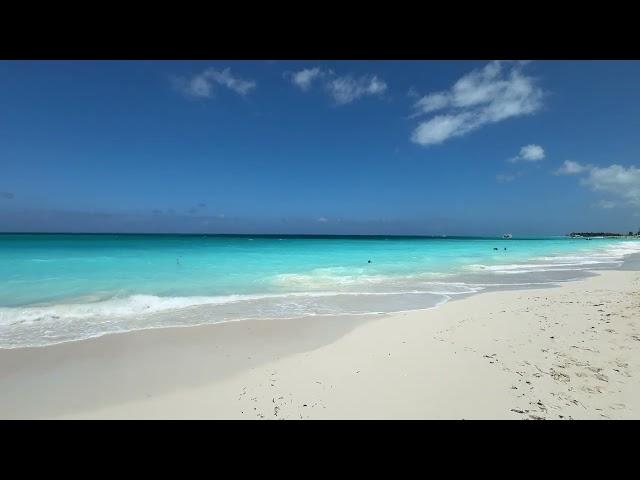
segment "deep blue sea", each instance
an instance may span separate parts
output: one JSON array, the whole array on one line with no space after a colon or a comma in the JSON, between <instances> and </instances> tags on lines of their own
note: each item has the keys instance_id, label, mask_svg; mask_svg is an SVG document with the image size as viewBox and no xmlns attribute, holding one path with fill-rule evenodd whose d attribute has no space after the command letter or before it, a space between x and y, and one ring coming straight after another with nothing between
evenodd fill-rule
<instances>
[{"instance_id":1,"label":"deep blue sea","mask_svg":"<svg viewBox=\"0 0 640 480\"><path fill-rule=\"evenodd\" d=\"M521 239L437 237L393 237L130 235L0 234L0 348L46 345L136 329L200 324L234 320L305 317L312 315L346 315L376 313L433 307L454 297L494 288L512 288L571 280L585 275L588 270L618 267L628 254L640 252L640 241L632 239L573 239L562 237Z\"/></svg>"}]
</instances>

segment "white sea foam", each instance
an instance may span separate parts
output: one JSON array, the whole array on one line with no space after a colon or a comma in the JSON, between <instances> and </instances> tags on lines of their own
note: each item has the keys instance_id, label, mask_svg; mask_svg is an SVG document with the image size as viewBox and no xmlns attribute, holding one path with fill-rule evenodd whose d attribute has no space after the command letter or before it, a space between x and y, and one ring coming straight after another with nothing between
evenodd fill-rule
<instances>
[{"instance_id":1,"label":"white sea foam","mask_svg":"<svg viewBox=\"0 0 640 480\"><path fill-rule=\"evenodd\" d=\"M365 269L359 269L340 267L332 267L330 268L318 268L305 273L287 273L275 275L272 280L273 284L284 289L318 290L330 288L370 287L415 284L422 282L430 282L452 276L454 274L441 272L429 272L399 275L381 274L374 275L366 273Z\"/></svg>"},{"instance_id":2,"label":"white sea foam","mask_svg":"<svg viewBox=\"0 0 640 480\"><path fill-rule=\"evenodd\" d=\"M434 293L427 293L421 290L402 292L323 292L257 295L236 295L220 297L159 297L148 295L140 295L97 302L0 309L0 348L14 348L47 345L96 337L107 334L156 328L206 324L248 319L279 319L315 316L364 315L433 307L445 302L453 295L475 291L482 287L454 288L447 289L442 286Z\"/></svg>"},{"instance_id":3,"label":"white sea foam","mask_svg":"<svg viewBox=\"0 0 640 480\"><path fill-rule=\"evenodd\" d=\"M626 257L632 254L640 253L640 241L630 241L614 245L610 245L604 248L585 251L581 254L575 253L569 255L543 256L533 258L529 261L521 263L489 265L479 264L466 265L465 270L476 272L487 272L499 274L516 274L540 272L553 272L583 270L594 267L615 266L620 266Z\"/></svg>"},{"instance_id":4,"label":"white sea foam","mask_svg":"<svg viewBox=\"0 0 640 480\"><path fill-rule=\"evenodd\" d=\"M337 291L305 292L211 296L164 297L152 295L139 295L96 301L19 307L0 307L0 325L11 325L40 322L60 322L78 320L97 321L116 318L137 317L171 311L177 311L206 305L211 306L263 300L292 300L296 298L312 298L346 296L372 296L425 294L440 295L457 295L478 292L482 287L456 283L431 283L418 289L384 292L352 291Z\"/></svg>"},{"instance_id":5,"label":"white sea foam","mask_svg":"<svg viewBox=\"0 0 640 480\"><path fill-rule=\"evenodd\" d=\"M166 310L177 309L206 304L222 303L234 300L221 297L162 297L151 295L135 295L127 297L110 299L96 302L76 303L21 307L6 307L0 308L0 326L15 322L36 322L44 320L93 319L103 317L118 317L154 313Z\"/></svg>"}]
</instances>

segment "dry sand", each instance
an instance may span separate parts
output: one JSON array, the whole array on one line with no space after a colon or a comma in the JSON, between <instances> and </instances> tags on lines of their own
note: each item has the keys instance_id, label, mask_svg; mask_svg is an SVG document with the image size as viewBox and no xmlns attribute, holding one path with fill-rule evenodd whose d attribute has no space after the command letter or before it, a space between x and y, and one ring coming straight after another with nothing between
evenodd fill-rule
<instances>
[{"instance_id":1,"label":"dry sand","mask_svg":"<svg viewBox=\"0 0 640 480\"><path fill-rule=\"evenodd\" d=\"M46 347L0 351L0 418L159 418L316 419L559 419L640 418L640 271L607 271L588 279L543 289L482 293L432 309L372 317L312 318L281 321L247 321L205 326L141 331Z\"/></svg>"}]
</instances>

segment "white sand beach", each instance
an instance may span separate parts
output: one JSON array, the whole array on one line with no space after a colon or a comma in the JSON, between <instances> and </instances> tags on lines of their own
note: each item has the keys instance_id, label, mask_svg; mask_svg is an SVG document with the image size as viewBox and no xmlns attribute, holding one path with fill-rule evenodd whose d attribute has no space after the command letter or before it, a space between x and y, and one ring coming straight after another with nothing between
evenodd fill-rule
<instances>
[{"instance_id":1,"label":"white sand beach","mask_svg":"<svg viewBox=\"0 0 640 480\"><path fill-rule=\"evenodd\" d=\"M604 271L593 277L551 288L483 293L451 302L434 309L368 317L319 317L290 320L246 321L195 327L145 330L50 346L0 351L0 418L149 419L608 419L640 418L640 271Z\"/></svg>"}]
</instances>

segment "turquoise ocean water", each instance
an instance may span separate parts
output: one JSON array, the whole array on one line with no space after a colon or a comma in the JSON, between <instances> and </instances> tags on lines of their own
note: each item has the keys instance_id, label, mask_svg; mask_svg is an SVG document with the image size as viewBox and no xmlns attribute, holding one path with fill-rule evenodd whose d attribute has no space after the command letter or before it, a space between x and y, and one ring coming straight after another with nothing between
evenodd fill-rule
<instances>
[{"instance_id":1,"label":"turquoise ocean water","mask_svg":"<svg viewBox=\"0 0 640 480\"><path fill-rule=\"evenodd\" d=\"M138 329L199 324L233 320L376 313L433 307L456 296L490 289L520 287L570 280L586 275L588 270L619 267L626 255L640 252L640 241L631 239L570 239L565 237L505 240L496 238L232 236L161 235L86 235L0 234L0 348L39 346Z\"/></svg>"}]
</instances>

